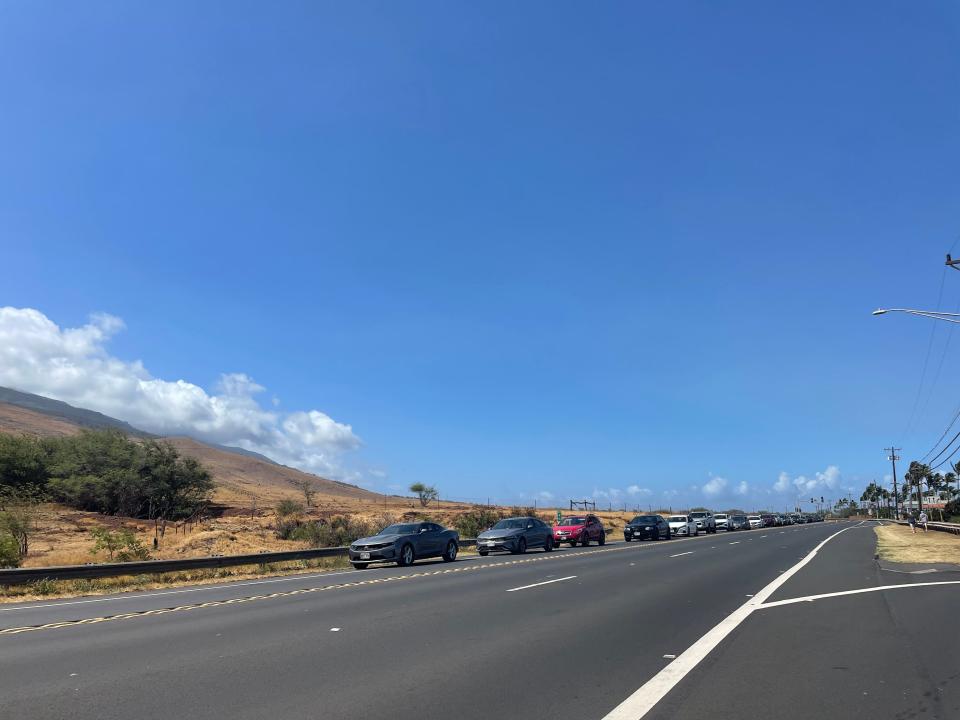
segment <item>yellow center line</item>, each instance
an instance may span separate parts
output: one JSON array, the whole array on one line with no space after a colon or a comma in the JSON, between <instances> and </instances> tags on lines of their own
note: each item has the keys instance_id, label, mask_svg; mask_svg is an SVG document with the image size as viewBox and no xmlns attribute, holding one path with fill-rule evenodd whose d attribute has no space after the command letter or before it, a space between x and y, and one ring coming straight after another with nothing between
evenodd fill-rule
<instances>
[{"instance_id":1,"label":"yellow center line","mask_svg":"<svg viewBox=\"0 0 960 720\"><path fill-rule=\"evenodd\" d=\"M108 616L104 616L27 626L0 629L0 635L12 635L43 630L50 630L99 623L141 618L150 616L273 599L314 593L318 592L389 583L397 581L524 564L584 556L594 554L657 547L653 545L625 545L616 547L561 554L550 553L521 559L465 565L441 570L427 571L312 587L229 599L181 605L168 608L129 612Z\"/></svg>"}]
</instances>

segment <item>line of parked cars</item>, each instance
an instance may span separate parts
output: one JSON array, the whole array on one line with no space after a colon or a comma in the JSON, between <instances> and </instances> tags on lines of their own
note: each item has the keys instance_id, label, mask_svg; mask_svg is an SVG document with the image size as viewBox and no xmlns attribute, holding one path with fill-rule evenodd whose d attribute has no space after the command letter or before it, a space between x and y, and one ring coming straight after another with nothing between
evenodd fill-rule
<instances>
[{"instance_id":1,"label":"line of parked cars","mask_svg":"<svg viewBox=\"0 0 960 720\"><path fill-rule=\"evenodd\" d=\"M482 557L499 550L521 555L530 549L541 548L547 553L566 542L570 547L587 546L593 541L602 546L606 541L606 530L597 515L570 515L552 526L535 517L515 517L503 519L477 537L477 551ZM355 568L364 570L370 563L393 562L400 566L408 566L418 559L441 557L446 563L456 559L460 541L458 532L432 522L411 522L391 524L375 536L357 539L348 548L349 559ZM821 521L823 516L802 513L745 515L697 511L686 514L669 515L665 518L659 514L637 515L623 527L624 540L667 540L679 536L696 536L702 533L715 533L719 530L735 531Z\"/></svg>"}]
</instances>

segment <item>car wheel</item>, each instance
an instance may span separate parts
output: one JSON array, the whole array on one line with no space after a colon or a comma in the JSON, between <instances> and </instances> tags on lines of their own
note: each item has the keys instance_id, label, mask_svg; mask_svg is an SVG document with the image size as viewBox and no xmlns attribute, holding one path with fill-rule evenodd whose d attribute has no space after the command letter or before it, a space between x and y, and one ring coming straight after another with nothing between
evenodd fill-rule
<instances>
[{"instance_id":1,"label":"car wheel","mask_svg":"<svg viewBox=\"0 0 960 720\"><path fill-rule=\"evenodd\" d=\"M455 560L457 555L458 548L456 543L451 540L448 544L445 552L442 557L445 562L451 562Z\"/></svg>"},{"instance_id":2,"label":"car wheel","mask_svg":"<svg viewBox=\"0 0 960 720\"><path fill-rule=\"evenodd\" d=\"M625 535L624 538L624 542L631 542L632 539L633 538Z\"/></svg>"},{"instance_id":3,"label":"car wheel","mask_svg":"<svg viewBox=\"0 0 960 720\"><path fill-rule=\"evenodd\" d=\"M589 544L590 540L588 535L584 532L581 537L581 546L585 547L589 546Z\"/></svg>"},{"instance_id":4,"label":"car wheel","mask_svg":"<svg viewBox=\"0 0 960 720\"><path fill-rule=\"evenodd\" d=\"M695 537L699 535L699 528L696 528L693 534Z\"/></svg>"},{"instance_id":5,"label":"car wheel","mask_svg":"<svg viewBox=\"0 0 960 720\"><path fill-rule=\"evenodd\" d=\"M485 557L488 555L488 551L483 550L479 550L478 553L481 557Z\"/></svg>"},{"instance_id":6,"label":"car wheel","mask_svg":"<svg viewBox=\"0 0 960 720\"><path fill-rule=\"evenodd\" d=\"M601 547L605 545L605 533L601 533L599 538L598 543Z\"/></svg>"},{"instance_id":7,"label":"car wheel","mask_svg":"<svg viewBox=\"0 0 960 720\"><path fill-rule=\"evenodd\" d=\"M552 537L548 537L545 543L544 548L545 552L551 552L554 548L553 539Z\"/></svg>"},{"instance_id":8,"label":"car wheel","mask_svg":"<svg viewBox=\"0 0 960 720\"><path fill-rule=\"evenodd\" d=\"M412 545L408 544L404 545L401 550L399 558L397 562L398 566L405 567L411 565L414 561L414 553Z\"/></svg>"},{"instance_id":9,"label":"car wheel","mask_svg":"<svg viewBox=\"0 0 960 720\"><path fill-rule=\"evenodd\" d=\"M525 554L527 549L526 539L520 538L517 544L514 554Z\"/></svg>"},{"instance_id":10,"label":"car wheel","mask_svg":"<svg viewBox=\"0 0 960 720\"><path fill-rule=\"evenodd\" d=\"M368 563L352 563L353 567L357 570L364 570L368 567Z\"/></svg>"}]
</instances>

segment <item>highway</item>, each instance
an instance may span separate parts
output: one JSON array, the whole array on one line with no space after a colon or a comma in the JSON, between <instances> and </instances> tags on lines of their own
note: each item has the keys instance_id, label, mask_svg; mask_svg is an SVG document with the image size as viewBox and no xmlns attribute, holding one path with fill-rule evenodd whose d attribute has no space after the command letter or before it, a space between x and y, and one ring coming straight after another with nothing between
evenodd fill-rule
<instances>
[{"instance_id":1,"label":"highway","mask_svg":"<svg viewBox=\"0 0 960 720\"><path fill-rule=\"evenodd\" d=\"M0 717L7 718L363 718L715 718L768 717L960 718L960 650L951 616L960 605L960 573L913 574L882 570L874 560L874 533L870 523L819 523L657 542L610 542L606 546L420 563L408 568L384 568L268 579L118 596L0 606Z\"/></svg>"}]
</instances>

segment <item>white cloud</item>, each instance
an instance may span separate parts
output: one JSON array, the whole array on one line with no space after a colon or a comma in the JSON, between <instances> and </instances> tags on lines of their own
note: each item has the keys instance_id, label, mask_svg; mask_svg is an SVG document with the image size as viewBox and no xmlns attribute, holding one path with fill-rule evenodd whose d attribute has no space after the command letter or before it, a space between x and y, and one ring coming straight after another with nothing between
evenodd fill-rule
<instances>
[{"instance_id":1,"label":"white cloud","mask_svg":"<svg viewBox=\"0 0 960 720\"><path fill-rule=\"evenodd\" d=\"M842 480L842 475L837 465L831 465L821 472L817 472L811 477L800 475L792 478L788 473L782 471L773 486L773 490L778 493L795 495L796 497L825 495L834 490L838 489Z\"/></svg>"},{"instance_id":2,"label":"white cloud","mask_svg":"<svg viewBox=\"0 0 960 720\"><path fill-rule=\"evenodd\" d=\"M109 355L105 344L125 326L121 319L107 314L93 314L87 324L77 328L61 328L37 309L5 307L0 308L0 385L47 396L122 419L146 431L167 435L185 434L202 440L254 450L284 464L335 477L346 477L340 461L344 452L359 448L360 440L349 425L337 422L319 410L284 413L263 408L254 397L265 390L244 373L229 373L222 375L212 394L195 384L182 380L169 381L152 377L140 361L126 362Z\"/></svg>"},{"instance_id":3,"label":"white cloud","mask_svg":"<svg viewBox=\"0 0 960 720\"><path fill-rule=\"evenodd\" d=\"M728 481L724 478L716 476L712 476L702 487L703 493L709 497L715 497L723 493L728 485Z\"/></svg>"},{"instance_id":4,"label":"white cloud","mask_svg":"<svg viewBox=\"0 0 960 720\"><path fill-rule=\"evenodd\" d=\"M781 472L776 483L774 485L774 490L781 493L786 492L790 489L791 481L789 474L785 472Z\"/></svg>"},{"instance_id":5,"label":"white cloud","mask_svg":"<svg viewBox=\"0 0 960 720\"><path fill-rule=\"evenodd\" d=\"M734 491L737 495L741 496L745 496L749 494L750 489L749 484L745 481L741 481L736 487Z\"/></svg>"},{"instance_id":6,"label":"white cloud","mask_svg":"<svg viewBox=\"0 0 960 720\"><path fill-rule=\"evenodd\" d=\"M635 496L639 495L644 496L648 496L652 494L651 490L634 484L627 487L626 492L631 496Z\"/></svg>"},{"instance_id":7,"label":"white cloud","mask_svg":"<svg viewBox=\"0 0 960 720\"><path fill-rule=\"evenodd\" d=\"M549 501L554 499L554 494L548 491L540 491L537 495L538 498L545 501Z\"/></svg>"}]
</instances>

